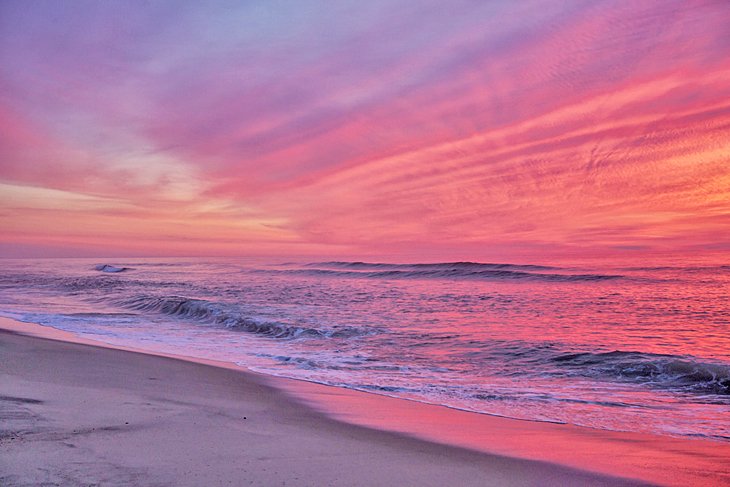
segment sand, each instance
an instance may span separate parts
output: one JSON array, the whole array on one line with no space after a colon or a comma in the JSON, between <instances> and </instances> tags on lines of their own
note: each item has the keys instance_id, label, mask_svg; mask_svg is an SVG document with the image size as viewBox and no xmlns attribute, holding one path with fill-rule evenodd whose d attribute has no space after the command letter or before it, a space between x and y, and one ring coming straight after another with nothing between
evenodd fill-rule
<instances>
[{"instance_id":1,"label":"sand","mask_svg":"<svg viewBox=\"0 0 730 487\"><path fill-rule=\"evenodd\" d=\"M414 438L408 435L343 422L317 411L257 374L222 366L31 336L6 331L0 332L0 485L344 485L638 485L639 480L626 480L626 470L618 463L612 476L560 465L560 460L549 462L523 459ZM365 404L376 409L379 415L401 417L412 402L352 393ZM718 471L695 472L694 477L669 476L667 483L685 484L689 477L694 485L723 485L730 477ZM524 429L535 423L504 420L506 425L492 430L492 443L499 443L512 435L509 425L523 428L516 436L525 437ZM445 423L461 414L478 420L484 416L419 404ZM551 432L537 427L532 432L532 442L539 446ZM658 480L640 470L635 478ZM582 435L593 435L592 430L580 429ZM0 320L0 327L9 328L7 320ZM682 465L672 466L677 470L688 470ZM612 439L611 447L622 444Z\"/></svg>"}]
</instances>

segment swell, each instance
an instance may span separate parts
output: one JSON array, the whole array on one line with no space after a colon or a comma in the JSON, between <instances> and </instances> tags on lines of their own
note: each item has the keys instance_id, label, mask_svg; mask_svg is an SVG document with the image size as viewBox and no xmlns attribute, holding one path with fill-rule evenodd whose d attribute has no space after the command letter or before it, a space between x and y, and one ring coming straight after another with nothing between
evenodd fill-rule
<instances>
[{"instance_id":1,"label":"swell","mask_svg":"<svg viewBox=\"0 0 730 487\"><path fill-rule=\"evenodd\" d=\"M730 271L730 265L709 265L705 266L648 266L626 267L625 270L634 271L671 271L689 273L711 272L715 271L716 272Z\"/></svg>"},{"instance_id":2,"label":"swell","mask_svg":"<svg viewBox=\"0 0 730 487\"><path fill-rule=\"evenodd\" d=\"M577 375L597 379L605 379L637 383L682 392L700 394L730 395L730 366L726 364L699 361L690 357L627 351L613 351L601 353L592 353L588 352L563 354L552 358L553 364L568 375Z\"/></svg>"},{"instance_id":3,"label":"swell","mask_svg":"<svg viewBox=\"0 0 730 487\"><path fill-rule=\"evenodd\" d=\"M292 339L306 337L335 338L344 338L367 334L371 332L352 327L326 328L315 328L262 319L247 315L234 305L178 296L138 296L130 298L114 301L115 305L131 310L147 313L154 313L200 323L222 326L229 330L246 332L274 338Z\"/></svg>"},{"instance_id":4,"label":"swell","mask_svg":"<svg viewBox=\"0 0 730 487\"><path fill-rule=\"evenodd\" d=\"M537 270L554 270L560 268L550 266L523 264L495 263L482 263L465 261L438 263L418 263L410 264L376 263L371 263L356 261L328 261L330 262L311 263L306 265L312 267L338 268L368 270L369 269L388 269L392 270L405 269L456 269L473 270L496 269L514 269Z\"/></svg>"},{"instance_id":5,"label":"swell","mask_svg":"<svg viewBox=\"0 0 730 487\"><path fill-rule=\"evenodd\" d=\"M128 267L121 267L109 264L99 264L94 267L94 270L101 272L110 273L115 273L126 272L132 269Z\"/></svg>"},{"instance_id":6,"label":"swell","mask_svg":"<svg viewBox=\"0 0 730 487\"><path fill-rule=\"evenodd\" d=\"M316 268L284 270L282 271L263 271L267 272L278 272L298 274L340 277L353 277L379 279L460 279L489 280L518 280L564 282L597 281L620 279L622 275L594 274L566 274L535 272L529 272L520 270L500 269L487 269L479 267L448 267L444 264L442 267L422 268L414 267L410 269L406 267L389 269L385 267L374 270L342 270Z\"/></svg>"}]
</instances>

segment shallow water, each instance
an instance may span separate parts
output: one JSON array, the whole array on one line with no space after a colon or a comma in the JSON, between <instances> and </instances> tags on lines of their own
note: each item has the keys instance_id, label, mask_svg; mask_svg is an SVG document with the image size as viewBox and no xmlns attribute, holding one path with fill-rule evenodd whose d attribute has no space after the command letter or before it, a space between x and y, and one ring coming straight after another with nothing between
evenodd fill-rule
<instances>
[{"instance_id":1,"label":"shallow water","mask_svg":"<svg viewBox=\"0 0 730 487\"><path fill-rule=\"evenodd\" d=\"M131 259L108 262L82 259L0 261L0 315L56 327L99 340L146 349L235 362L258 371L510 417L562 422L607 429L705 437L723 441L730 440L730 266L709 264L646 266L482 264L478 263L376 264L357 262L313 262L285 263L220 259Z\"/></svg>"}]
</instances>

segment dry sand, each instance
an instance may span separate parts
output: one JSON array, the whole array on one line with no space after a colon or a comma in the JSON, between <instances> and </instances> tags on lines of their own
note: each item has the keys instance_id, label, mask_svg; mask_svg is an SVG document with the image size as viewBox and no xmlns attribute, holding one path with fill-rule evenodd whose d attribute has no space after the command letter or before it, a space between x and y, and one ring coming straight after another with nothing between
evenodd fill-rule
<instances>
[{"instance_id":1,"label":"dry sand","mask_svg":"<svg viewBox=\"0 0 730 487\"><path fill-rule=\"evenodd\" d=\"M0 485L312 485L399 485L635 485L639 482L618 478L626 473L618 464L612 477L551 463L500 456L337 421L297 401L256 374L184 360L28 336L0 331ZM402 414L412 403L362 394L363 404L378 405L379 415ZM714 472L699 472L692 477L668 476L679 484L690 477L694 484L721 485L730 478ZM448 424L446 416L480 418L485 416L420 405ZM503 425L492 433L492 442L510 437L512 431ZM532 441L538 446L550 432L539 428L532 430ZM687 469L670 463L678 460L669 457L666 468ZM5 320L0 320L0 327L19 329ZM512 425L533 423L500 420ZM581 429L583 435L591 435L593 430ZM627 447L633 442L624 438Z\"/></svg>"}]
</instances>

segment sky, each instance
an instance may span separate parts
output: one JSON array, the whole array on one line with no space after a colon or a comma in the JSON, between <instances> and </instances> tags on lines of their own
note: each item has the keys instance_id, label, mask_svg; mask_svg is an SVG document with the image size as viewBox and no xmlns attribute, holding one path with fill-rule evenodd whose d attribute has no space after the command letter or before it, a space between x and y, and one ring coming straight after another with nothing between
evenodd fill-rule
<instances>
[{"instance_id":1,"label":"sky","mask_svg":"<svg viewBox=\"0 0 730 487\"><path fill-rule=\"evenodd\" d=\"M242 1L121 1L3 0L0 4L0 255L11 257L98 256L279 256L300 255L409 260L545 261L568 258L650 257L663 254L726 255L730 250L730 3L726 0L560 1Z\"/></svg>"}]
</instances>

